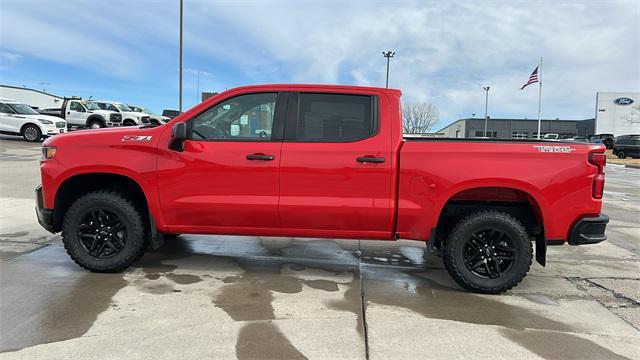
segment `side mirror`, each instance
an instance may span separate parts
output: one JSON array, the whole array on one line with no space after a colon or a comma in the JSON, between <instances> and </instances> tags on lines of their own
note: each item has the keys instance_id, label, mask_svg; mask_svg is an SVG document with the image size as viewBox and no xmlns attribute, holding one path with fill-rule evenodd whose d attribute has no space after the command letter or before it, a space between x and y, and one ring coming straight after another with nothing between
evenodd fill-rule
<instances>
[{"instance_id":1,"label":"side mirror","mask_svg":"<svg viewBox=\"0 0 640 360\"><path fill-rule=\"evenodd\" d=\"M185 122L180 122L173 125L172 130L171 141L169 145L170 149L181 152L184 151L184 144L187 137L187 130Z\"/></svg>"}]
</instances>

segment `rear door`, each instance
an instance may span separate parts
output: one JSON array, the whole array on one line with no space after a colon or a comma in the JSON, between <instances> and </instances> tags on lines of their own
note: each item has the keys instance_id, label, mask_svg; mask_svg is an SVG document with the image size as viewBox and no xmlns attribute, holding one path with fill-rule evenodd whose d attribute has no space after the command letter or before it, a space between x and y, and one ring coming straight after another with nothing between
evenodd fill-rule
<instances>
[{"instance_id":1,"label":"rear door","mask_svg":"<svg viewBox=\"0 0 640 360\"><path fill-rule=\"evenodd\" d=\"M317 234L325 236L345 237L366 236L373 238L388 238L392 232L391 190L392 178L392 142L389 129L382 128L379 113L381 101L386 101L385 97L367 93L323 93L302 91L289 94L285 132L280 165L280 218L283 228L293 230L303 236Z\"/></svg>"}]
</instances>

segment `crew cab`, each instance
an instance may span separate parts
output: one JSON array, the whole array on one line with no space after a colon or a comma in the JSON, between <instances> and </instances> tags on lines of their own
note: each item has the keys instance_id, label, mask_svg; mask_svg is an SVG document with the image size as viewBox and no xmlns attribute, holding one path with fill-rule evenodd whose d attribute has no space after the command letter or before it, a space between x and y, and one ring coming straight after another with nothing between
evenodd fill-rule
<instances>
[{"instance_id":1,"label":"crew cab","mask_svg":"<svg viewBox=\"0 0 640 360\"><path fill-rule=\"evenodd\" d=\"M112 101L93 101L100 109L112 111L120 113L122 118L122 125L127 126L146 125L150 124L150 118L149 114L142 112L137 112L128 107L126 104Z\"/></svg>"},{"instance_id":2,"label":"crew cab","mask_svg":"<svg viewBox=\"0 0 640 360\"><path fill-rule=\"evenodd\" d=\"M56 135L66 131L66 122L59 118L40 114L28 105L14 100L0 98L0 133L10 135L20 135L26 140L32 142L38 141L45 137Z\"/></svg>"},{"instance_id":3,"label":"crew cab","mask_svg":"<svg viewBox=\"0 0 640 360\"><path fill-rule=\"evenodd\" d=\"M157 248L163 240L178 234L214 234L393 240L410 239L427 242L429 249L442 251L444 263L451 276L464 288L479 293L501 293L522 281L531 266L534 242L537 261L544 266L547 245L582 245L603 242L608 216L601 214L605 161L604 146L577 142L482 139L478 140L402 137L400 90L367 87L320 85L263 85L234 88L214 96L163 125L64 134L44 141L41 166L42 184L36 190L38 221L50 232L62 232L63 243L74 262L96 273L121 271L136 261L147 248Z\"/></svg>"},{"instance_id":4,"label":"crew cab","mask_svg":"<svg viewBox=\"0 0 640 360\"><path fill-rule=\"evenodd\" d=\"M100 109L96 104L89 101L84 101L79 97L72 97L68 98L64 98L61 108L53 108L40 110L41 114L60 117L66 120L68 127L87 128L94 129L108 127L116 127L122 125L122 118L120 113L113 111Z\"/></svg>"}]
</instances>

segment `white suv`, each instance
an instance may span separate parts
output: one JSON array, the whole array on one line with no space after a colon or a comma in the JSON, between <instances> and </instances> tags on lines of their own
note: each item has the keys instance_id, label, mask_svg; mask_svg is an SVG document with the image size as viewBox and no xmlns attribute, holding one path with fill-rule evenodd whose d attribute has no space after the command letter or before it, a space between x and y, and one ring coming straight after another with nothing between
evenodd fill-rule
<instances>
[{"instance_id":1,"label":"white suv","mask_svg":"<svg viewBox=\"0 0 640 360\"><path fill-rule=\"evenodd\" d=\"M66 132L67 124L65 120L57 117L41 114L36 111L26 104L7 99L0 99L0 133L5 134L23 136L25 140L32 142L39 141L41 138Z\"/></svg>"},{"instance_id":2,"label":"white suv","mask_svg":"<svg viewBox=\"0 0 640 360\"><path fill-rule=\"evenodd\" d=\"M143 112L136 112L129 108L126 104L112 101L91 101L96 104L98 107L103 110L115 111L121 113L122 117L122 126L146 125L150 124L150 115Z\"/></svg>"}]
</instances>

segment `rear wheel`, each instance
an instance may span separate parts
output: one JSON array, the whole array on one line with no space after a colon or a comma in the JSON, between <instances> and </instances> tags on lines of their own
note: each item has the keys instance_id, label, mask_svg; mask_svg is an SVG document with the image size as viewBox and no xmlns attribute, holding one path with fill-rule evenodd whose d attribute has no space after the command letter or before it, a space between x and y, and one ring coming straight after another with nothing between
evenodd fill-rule
<instances>
[{"instance_id":1,"label":"rear wheel","mask_svg":"<svg viewBox=\"0 0 640 360\"><path fill-rule=\"evenodd\" d=\"M123 126L134 126L137 124L132 120L126 120L123 122Z\"/></svg>"},{"instance_id":2,"label":"rear wheel","mask_svg":"<svg viewBox=\"0 0 640 360\"><path fill-rule=\"evenodd\" d=\"M26 124L22 129L21 134L25 140L31 142L35 142L39 141L42 137L42 133L39 127L35 125L31 124Z\"/></svg>"},{"instance_id":3,"label":"rear wheel","mask_svg":"<svg viewBox=\"0 0 640 360\"><path fill-rule=\"evenodd\" d=\"M510 289L523 280L529 270L532 260L532 245L524 226L517 219L506 213L498 211L482 211L470 215L458 222L452 231L444 247L444 264L450 274L459 285L472 292L492 294L501 293Z\"/></svg>"},{"instance_id":4,"label":"rear wheel","mask_svg":"<svg viewBox=\"0 0 640 360\"><path fill-rule=\"evenodd\" d=\"M100 190L82 196L72 204L65 215L62 232L63 241L65 248L73 260L83 268L96 272L118 272L125 269L140 256L144 249L144 223L140 214L133 203L117 192Z\"/></svg>"},{"instance_id":5,"label":"rear wheel","mask_svg":"<svg viewBox=\"0 0 640 360\"><path fill-rule=\"evenodd\" d=\"M626 158L626 154L622 151L619 150L616 155L620 159L624 159Z\"/></svg>"}]
</instances>

